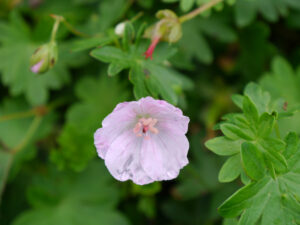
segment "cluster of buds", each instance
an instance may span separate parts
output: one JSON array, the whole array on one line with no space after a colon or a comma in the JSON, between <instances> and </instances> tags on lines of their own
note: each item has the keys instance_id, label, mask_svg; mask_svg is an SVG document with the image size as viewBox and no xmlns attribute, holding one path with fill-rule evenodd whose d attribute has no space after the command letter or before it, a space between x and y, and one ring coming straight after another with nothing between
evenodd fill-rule
<instances>
[{"instance_id":1,"label":"cluster of buds","mask_svg":"<svg viewBox=\"0 0 300 225\"><path fill-rule=\"evenodd\" d=\"M48 43L43 45L36 49L30 60L30 67L32 72L38 74L47 72L50 69L54 66L56 61L57 61L58 55L56 42L54 41L52 41Z\"/></svg>"},{"instance_id":2,"label":"cluster of buds","mask_svg":"<svg viewBox=\"0 0 300 225\"><path fill-rule=\"evenodd\" d=\"M147 50L144 54L146 58L151 58L152 60L152 55L156 46L159 42L160 41L166 41L170 43L174 43L176 42L181 38L182 34L181 23L178 17L173 11L167 9L165 10L161 10L156 13L156 17L160 20L157 23L150 27L145 31L144 37L146 38L150 38L151 40L151 44Z\"/></svg>"}]
</instances>

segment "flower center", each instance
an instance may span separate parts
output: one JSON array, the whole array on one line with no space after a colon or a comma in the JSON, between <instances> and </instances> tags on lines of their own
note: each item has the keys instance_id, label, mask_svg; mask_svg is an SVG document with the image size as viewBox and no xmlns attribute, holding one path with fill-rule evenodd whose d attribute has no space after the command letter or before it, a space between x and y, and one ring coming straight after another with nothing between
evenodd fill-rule
<instances>
[{"instance_id":1,"label":"flower center","mask_svg":"<svg viewBox=\"0 0 300 225\"><path fill-rule=\"evenodd\" d=\"M151 118L143 118L139 119L139 120L135 126L133 130L137 137L142 137L143 135L145 139L150 139L148 132L149 131L153 133L154 134L158 134L159 132L159 130L158 129L154 127L156 125L157 121L157 119L154 119L150 117Z\"/></svg>"}]
</instances>

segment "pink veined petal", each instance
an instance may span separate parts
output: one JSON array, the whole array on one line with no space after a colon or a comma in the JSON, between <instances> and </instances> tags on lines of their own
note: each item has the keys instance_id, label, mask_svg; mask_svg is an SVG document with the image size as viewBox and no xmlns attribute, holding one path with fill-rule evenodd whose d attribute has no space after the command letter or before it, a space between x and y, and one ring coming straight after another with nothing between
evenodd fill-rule
<instances>
[{"instance_id":1,"label":"pink veined petal","mask_svg":"<svg viewBox=\"0 0 300 225\"><path fill-rule=\"evenodd\" d=\"M188 128L189 118L183 115L181 110L166 102L167 101L159 100L155 100L151 97L147 97L140 100L141 110L144 114L149 114L154 118L155 118L159 121L158 126L163 125L163 127L171 127L174 132L179 133L185 134L187 132Z\"/></svg>"},{"instance_id":2,"label":"pink veined petal","mask_svg":"<svg viewBox=\"0 0 300 225\"><path fill-rule=\"evenodd\" d=\"M150 183L154 181L151 177L146 174L140 163L140 157L141 147L143 139L142 138L138 138L133 134L132 130L125 132L114 140L114 141L110 146L106 154L105 163L112 176L121 181L131 180L135 183L141 185Z\"/></svg>"},{"instance_id":3,"label":"pink veined petal","mask_svg":"<svg viewBox=\"0 0 300 225\"><path fill-rule=\"evenodd\" d=\"M149 140L144 140L143 142L141 154L141 162L142 166L147 174L153 179L158 181L163 180L168 180L173 179L177 177L181 168L188 164L187 154L189 147L189 143L185 135L174 135L163 131L156 135L152 135Z\"/></svg>"},{"instance_id":4,"label":"pink veined petal","mask_svg":"<svg viewBox=\"0 0 300 225\"><path fill-rule=\"evenodd\" d=\"M94 135L94 143L97 149L98 154L101 158L105 159L106 153L111 143L120 135L125 131L132 129L136 122L136 115L134 109L139 106L135 103L130 103L126 102L118 104L114 111L105 118L102 123L102 127L97 130Z\"/></svg>"},{"instance_id":5,"label":"pink veined petal","mask_svg":"<svg viewBox=\"0 0 300 225\"><path fill-rule=\"evenodd\" d=\"M137 111L139 106L138 106L137 102L131 102L129 103L121 103L117 105L117 106L112 113L107 116L102 122L102 126L105 127L112 126L116 126L118 127L128 123L129 122L134 122L136 119L136 111Z\"/></svg>"}]
</instances>

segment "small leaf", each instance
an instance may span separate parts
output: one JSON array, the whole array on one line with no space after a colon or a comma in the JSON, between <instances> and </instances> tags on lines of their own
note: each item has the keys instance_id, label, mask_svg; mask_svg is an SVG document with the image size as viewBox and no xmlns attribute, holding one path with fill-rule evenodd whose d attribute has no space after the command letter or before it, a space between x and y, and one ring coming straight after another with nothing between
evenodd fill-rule
<instances>
[{"instance_id":1,"label":"small leaf","mask_svg":"<svg viewBox=\"0 0 300 225\"><path fill-rule=\"evenodd\" d=\"M253 21L256 15L256 5L255 1L241 0L240 0L236 2L235 10L235 14L236 22L239 27L243 27L246 26L252 22L250 21Z\"/></svg>"},{"instance_id":2,"label":"small leaf","mask_svg":"<svg viewBox=\"0 0 300 225\"><path fill-rule=\"evenodd\" d=\"M104 46L112 42L114 40L110 37L105 37L106 36L102 37L97 37L82 39L77 40L73 42L72 51L77 52L77 51L81 51L93 48L95 47Z\"/></svg>"},{"instance_id":3,"label":"small leaf","mask_svg":"<svg viewBox=\"0 0 300 225\"><path fill-rule=\"evenodd\" d=\"M224 182L224 183L233 181L234 180L240 175L241 171L241 165L240 158L240 154L236 154L236 155L230 157L223 165L219 173L219 174L218 178L220 182Z\"/></svg>"},{"instance_id":4,"label":"small leaf","mask_svg":"<svg viewBox=\"0 0 300 225\"><path fill-rule=\"evenodd\" d=\"M259 141L259 142L263 149L262 149L265 155L272 163L275 169L280 172L284 172L286 170L287 166L287 162L285 158L282 154L281 151L283 151L285 147L285 144L279 139L267 138L269 139L264 139Z\"/></svg>"},{"instance_id":5,"label":"small leaf","mask_svg":"<svg viewBox=\"0 0 300 225\"><path fill-rule=\"evenodd\" d=\"M221 131L222 131L224 135L233 140L236 140L241 138L247 140L253 140L253 135L248 131L237 126L233 124L227 123L223 123L225 124L221 124Z\"/></svg>"},{"instance_id":6,"label":"small leaf","mask_svg":"<svg viewBox=\"0 0 300 225\"><path fill-rule=\"evenodd\" d=\"M241 110L243 106L243 104L244 96L237 94L235 94L231 96L231 98L235 105L239 107Z\"/></svg>"},{"instance_id":7,"label":"small leaf","mask_svg":"<svg viewBox=\"0 0 300 225\"><path fill-rule=\"evenodd\" d=\"M127 22L126 21L125 26L124 32L122 40L123 47L125 51L128 51L130 45L132 40L133 39L135 34L134 35L135 31L134 28L131 22Z\"/></svg>"},{"instance_id":8,"label":"small leaf","mask_svg":"<svg viewBox=\"0 0 300 225\"><path fill-rule=\"evenodd\" d=\"M142 68L136 65L136 66L131 69L130 72L130 80L134 85L134 97L135 95L136 99L140 99L140 98L148 96L149 94L146 88L145 83L145 75L142 70Z\"/></svg>"},{"instance_id":9,"label":"small leaf","mask_svg":"<svg viewBox=\"0 0 300 225\"><path fill-rule=\"evenodd\" d=\"M286 137L285 140L286 144L286 148L284 152L285 153L283 153L287 160L293 156L298 150L299 146L299 139L298 135L294 132L290 132Z\"/></svg>"},{"instance_id":10,"label":"small leaf","mask_svg":"<svg viewBox=\"0 0 300 225\"><path fill-rule=\"evenodd\" d=\"M262 179L257 182L253 182L247 185L240 189L236 192L230 197L220 206L218 210L221 215L225 217L235 217L237 216L249 205L248 200L264 190L262 189L269 183L270 179L271 178L266 178Z\"/></svg>"},{"instance_id":11,"label":"small leaf","mask_svg":"<svg viewBox=\"0 0 300 225\"><path fill-rule=\"evenodd\" d=\"M193 7L195 0L181 0L180 3L180 7L183 12L187 12L188 11Z\"/></svg>"},{"instance_id":12,"label":"small leaf","mask_svg":"<svg viewBox=\"0 0 300 225\"><path fill-rule=\"evenodd\" d=\"M273 129L275 122L275 118L274 116L269 114L266 112L264 113L263 113L259 119L258 132L257 136L258 135L260 137L268 137L271 133Z\"/></svg>"},{"instance_id":13,"label":"small leaf","mask_svg":"<svg viewBox=\"0 0 300 225\"><path fill-rule=\"evenodd\" d=\"M118 63L112 62L114 63L109 64L108 71L108 75L110 76L114 76L118 74L127 67L123 65Z\"/></svg>"},{"instance_id":14,"label":"small leaf","mask_svg":"<svg viewBox=\"0 0 300 225\"><path fill-rule=\"evenodd\" d=\"M264 91L263 91L261 87L255 83L250 82L246 87L244 91L244 95L248 96L255 105L257 107L259 114L263 114L262 113L267 111L268 113L268 110L271 98L269 93Z\"/></svg>"},{"instance_id":15,"label":"small leaf","mask_svg":"<svg viewBox=\"0 0 300 225\"><path fill-rule=\"evenodd\" d=\"M257 125L259 116L258 111L256 107L252 101L250 100L248 96L245 96L243 100L243 111L245 115L249 122L250 122L251 126L255 126Z\"/></svg>"},{"instance_id":16,"label":"small leaf","mask_svg":"<svg viewBox=\"0 0 300 225\"><path fill-rule=\"evenodd\" d=\"M239 141L235 141L231 140L230 139L223 136L222 137L218 137L208 140L205 144L206 147L213 152L218 155L227 156L235 154L240 152L241 148L241 144L242 142L238 140Z\"/></svg>"},{"instance_id":17,"label":"small leaf","mask_svg":"<svg viewBox=\"0 0 300 225\"><path fill-rule=\"evenodd\" d=\"M129 67L130 61L128 58L128 55L118 48L110 46L103 46L105 47L97 48L91 51L91 56L103 62L109 63L113 62L117 62L121 64L125 65Z\"/></svg>"},{"instance_id":18,"label":"small leaf","mask_svg":"<svg viewBox=\"0 0 300 225\"><path fill-rule=\"evenodd\" d=\"M242 144L241 155L242 160L244 167L245 170L248 176L255 180L257 180L261 179L264 175L265 173L263 156L262 155L254 144L247 142L246 142Z\"/></svg>"}]
</instances>

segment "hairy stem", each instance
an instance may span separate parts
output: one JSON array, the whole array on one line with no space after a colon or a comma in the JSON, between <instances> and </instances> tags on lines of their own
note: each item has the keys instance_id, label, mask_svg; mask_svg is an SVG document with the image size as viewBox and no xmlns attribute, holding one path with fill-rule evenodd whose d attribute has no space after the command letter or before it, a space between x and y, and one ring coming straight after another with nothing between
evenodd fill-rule
<instances>
[{"instance_id":1,"label":"hairy stem","mask_svg":"<svg viewBox=\"0 0 300 225\"><path fill-rule=\"evenodd\" d=\"M194 10L187 14L180 17L179 20L182 23L192 19L203 12L211 8L220 2L224 1L222 0L211 0L211 1Z\"/></svg>"},{"instance_id":2,"label":"hairy stem","mask_svg":"<svg viewBox=\"0 0 300 225\"><path fill-rule=\"evenodd\" d=\"M34 109L31 109L31 110L24 112L20 112L14 113L7 115L0 116L0 122L3 122L9 120L18 119L30 117L35 115L35 113L36 113Z\"/></svg>"},{"instance_id":3,"label":"hairy stem","mask_svg":"<svg viewBox=\"0 0 300 225\"><path fill-rule=\"evenodd\" d=\"M55 42L56 34L58 30L60 22L62 21L62 17L53 17L55 18L55 22L53 27L52 29L50 42Z\"/></svg>"},{"instance_id":4,"label":"hairy stem","mask_svg":"<svg viewBox=\"0 0 300 225\"><path fill-rule=\"evenodd\" d=\"M25 147L29 142L32 138L39 126L42 120L42 117L40 116L36 116L32 122L27 132L19 144L10 151L13 155L17 153Z\"/></svg>"}]
</instances>

